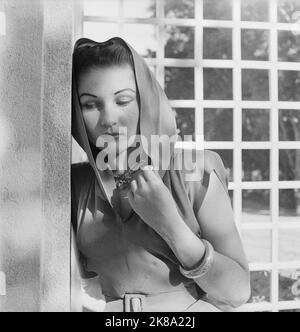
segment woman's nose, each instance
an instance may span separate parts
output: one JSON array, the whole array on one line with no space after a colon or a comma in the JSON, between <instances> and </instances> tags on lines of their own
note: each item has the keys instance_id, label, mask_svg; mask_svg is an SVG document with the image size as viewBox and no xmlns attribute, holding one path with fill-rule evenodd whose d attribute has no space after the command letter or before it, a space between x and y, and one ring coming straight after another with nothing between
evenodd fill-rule
<instances>
[{"instance_id":1,"label":"woman's nose","mask_svg":"<svg viewBox=\"0 0 300 332\"><path fill-rule=\"evenodd\" d=\"M101 126L106 127L112 127L112 126L117 124L118 122L118 112L112 108L106 108L101 114L100 118L100 122Z\"/></svg>"}]
</instances>

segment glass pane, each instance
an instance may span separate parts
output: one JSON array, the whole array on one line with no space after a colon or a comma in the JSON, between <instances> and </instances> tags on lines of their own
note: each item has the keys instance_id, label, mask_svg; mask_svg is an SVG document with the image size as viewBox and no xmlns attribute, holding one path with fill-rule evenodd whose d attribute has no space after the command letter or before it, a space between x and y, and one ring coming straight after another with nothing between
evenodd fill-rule
<instances>
[{"instance_id":1,"label":"glass pane","mask_svg":"<svg viewBox=\"0 0 300 332\"><path fill-rule=\"evenodd\" d=\"M279 100L282 101L300 101L300 71L284 71L280 70L278 73L279 77Z\"/></svg>"},{"instance_id":2,"label":"glass pane","mask_svg":"<svg viewBox=\"0 0 300 332\"><path fill-rule=\"evenodd\" d=\"M241 16L243 21L268 21L269 19L269 0L242 0L241 3Z\"/></svg>"},{"instance_id":3,"label":"glass pane","mask_svg":"<svg viewBox=\"0 0 300 332\"><path fill-rule=\"evenodd\" d=\"M266 263L271 261L271 231L267 230L241 230L241 236L246 255L250 263L259 262L264 262Z\"/></svg>"},{"instance_id":4,"label":"glass pane","mask_svg":"<svg viewBox=\"0 0 300 332\"><path fill-rule=\"evenodd\" d=\"M165 58L194 58L194 27L165 26Z\"/></svg>"},{"instance_id":5,"label":"glass pane","mask_svg":"<svg viewBox=\"0 0 300 332\"><path fill-rule=\"evenodd\" d=\"M232 69L205 68L204 69L204 99L209 100L233 100L233 76Z\"/></svg>"},{"instance_id":6,"label":"glass pane","mask_svg":"<svg viewBox=\"0 0 300 332\"><path fill-rule=\"evenodd\" d=\"M118 35L118 24L108 23L88 22L84 22L83 29L83 34L85 38L88 38L94 40L98 42L102 42L114 37Z\"/></svg>"},{"instance_id":7,"label":"glass pane","mask_svg":"<svg viewBox=\"0 0 300 332\"><path fill-rule=\"evenodd\" d=\"M278 0L278 21L284 23L295 23L299 20L300 16L299 12L300 10L300 5L299 0Z\"/></svg>"},{"instance_id":8,"label":"glass pane","mask_svg":"<svg viewBox=\"0 0 300 332\"><path fill-rule=\"evenodd\" d=\"M248 302L249 303L255 303L270 302L271 286L271 273L268 271L252 271L250 275L251 279L251 296Z\"/></svg>"},{"instance_id":9,"label":"glass pane","mask_svg":"<svg viewBox=\"0 0 300 332\"><path fill-rule=\"evenodd\" d=\"M220 156L223 162L224 166L227 171L229 175L229 181L233 181L233 150L227 150L211 149L209 150L217 152Z\"/></svg>"},{"instance_id":10,"label":"glass pane","mask_svg":"<svg viewBox=\"0 0 300 332\"><path fill-rule=\"evenodd\" d=\"M154 25L146 24L124 24L124 35L126 40L138 53L144 57L152 58L156 57L158 45L157 42L156 28Z\"/></svg>"},{"instance_id":11,"label":"glass pane","mask_svg":"<svg viewBox=\"0 0 300 332\"><path fill-rule=\"evenodd\" d=\"M165 16L168 18L194 18L195 14L194 13L195 9L194 6L194 0L183 0L185 1L179 0L164 0L165 2L164 9L165 7Z\"/></svg>"},{"instance_id":12,"label":"glass pane","mask_svg":"<svg viewBox=\"0 0 300 332\"><path fill-rule=\"evenodd\" d=\"M279 221L284 222L290 222L294 221L296 222L300 222L300 189L282 189L280 190L279 191Z\"/></svg>"},{"instance_id":13,"label":"glass pane","mask_svg":"<svg viewBox=\"0 0 300 332\"><path fill-rule=\"evenodd\" d=\"M263 109L244 109L242 112L242 137L243 141L269 141L270 137L270 114L269 110Z\"/></svg>"},{"instance_id":14,"label":"glass pane","mask_svg":"<svg viewBox=\"0 0 300 332\"><path fill-rule=\"evenodd\" d=\"M278 60L281 61L296 62L300 62L300 31L298 35L294 32L286 31L278 31Z\"/></svg>"},{"instance_id":15,"label":"glass pane","mask_svg":"<svg viewBox=\"0 0 300 332\"><path fill-rule=\"evenodd\" d=\"M177 108L173 110L176 112L176 117L177 127L180 131L181 132L179 134L184 142L184 135L191 135L193 136L192 140L195 140L195 109L191 108ZM186 139L188 138L187 136Z\"/></svg>"},{"instance_id":16,"label":"glass pane","mask_svg":"<svg viewBox=\"0 0 300 332\"><path fill-rule=\"evenodd\" d=\"M203 41L203 57L206 59L232 59L232 29L221 28L204 28L203 35L204 40Z\"/></svg>"},{"instance_id":17,"label":"glass pane","mask_svg":"<svg viewBox=\"0 0 300 332\"><path fill-rule=\"evenodd\" d=\"M255 100L260 101L262 100L267 101L270 99L269 94L269 70L247 69L242 69L242 96L243 100Z\"/></svg>"},{"instance_id":18,"label":"glass pane","mask_svg":"<svg viewBox=\"0 0 300 332\"><path fill-rule=\"evenodd\" d=\"M156 16L156 1L154 0L142 0L144 1L138 0L125 0L124 3L124 15L125 17L146 18L151 18Z\"/></svg>"},{"instance_id":19,"label":"glass pane","mask_svg":"<svg viewBox=\"0 0 300 332\"><path fill-rule=\"evenodd\" d=\"M271 222L270 205L270 190L242 190L242 222L252 223L263 222Z\"/></svg>"},{"instance_id":20,"label":"glass pane","mask_svg":"<svg viewBox=\"0 0 300 332\"><path fill-rule=\"evenodd\" d=\"M118 16L118 0L85 0L84 3L84 15L88 16L92 16L113 17Z\"/></svg>"},{"instance_id":21,"label":"glass pane","mask_svg":"<svg viewBox=\"0 0 300 332\"><path fill-rule=\"evenodd\" d=\"M279 110L279 137L280 141L300 141L300 110Z\"/></svg>"},{"instance_id":22,"label":"glass pane","mask_svg":"<svg viewBox=\"0 0 300 332\"><path fill-rule=\"evenodd\" d=\"M243 176L243 181L270 181L270 150L243 150L242 153Z\"/></svg>"},{"instance_id":23,"label":"glass pane","mask_svg":"<svg viewBox=\"0 0 300 332\"><path fill-rule=\"evenodd\" d=\"M233 141L233 109L204 109L204 137L205 141Z\"/></svg>"},{"instance_id":24,"label":"glass pane","mask_svg":"<svg viewBox=\"0 0 300 332\"><path fill-rule=\"evenodd\" d=\"M299 261L300 259L300 229L279 229L279 260L282 261Z\"/></svg>"},{"instance_id":25,"label":"glass pane","mask_svg":"<svg viewBox=\"0 0 300 332\"><path fill-rule=\"evenodd\" d=\"M194 91L194 68L185 68L165 67L165 87L168 98L173 99L194 99L195 94Z\"/></svg>"},{"instance_id":26,"label":"glass pane","mask_svg":"<svg viewBox=\"0 0 300 332\"><path fill-rule=\"evenodd\" d=\"M251 29L242 29L241 34L242 59L243 60L252 60L267 61L269 58L269 30Z\"/></svg>"},{"instance_id":27,"label":"glass pane","mask_svg":"<svg viewBox=\"0 0 300 332\"><path fill-rule=\"evenodd\" d=\"M219 20L231 20L232 18L232 0L203 0L203 4L204 8L203 9L204 15L204 19Z\"/></svg>"},{"instance_id":28,"label":"glass pane","mask_svg":"<svg viewBox=\"0 0 300 332\"><path fill-rule=\"evenodd\" d=\"M300 299L300 269L296 269L298 270L281 270L279 273L279 300L282 301L299 301Z\"/></svg>"},{"instance_id":29,"label":"glass pane","mask_svg":"<svg viewBox=\"0 0 300 332\"><path fill-rule=\"evenodd\" d=\"M300 179L300 150L285 150L281 149L280 151L279 149L279 180L282 181L299 181Z\"/></svg>"}]
</instances>

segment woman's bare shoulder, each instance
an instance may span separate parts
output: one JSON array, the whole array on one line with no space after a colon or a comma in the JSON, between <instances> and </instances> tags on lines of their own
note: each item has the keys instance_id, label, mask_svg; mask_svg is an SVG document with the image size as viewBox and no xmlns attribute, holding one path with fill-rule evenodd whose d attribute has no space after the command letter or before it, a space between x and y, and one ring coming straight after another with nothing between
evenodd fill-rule
<instances>
[{"instance_id":1,"label":"woman's bare shoulder","mask_svg":"<svg viewBox=\"0 0 300 332\"><path fill-rule=\"evenodd\" d=\"M182 167L182 169L186 174L194 172L201 174L202 179L205 172L209 174L214 170L218 171L217 173L225 175L226 171L222 160L220 156L217 152L210 150L206 149L202 150L198 150L194 149L190 150L177 149L175 156L175 163L176 167Z\"/></svg>"}]
</instances>

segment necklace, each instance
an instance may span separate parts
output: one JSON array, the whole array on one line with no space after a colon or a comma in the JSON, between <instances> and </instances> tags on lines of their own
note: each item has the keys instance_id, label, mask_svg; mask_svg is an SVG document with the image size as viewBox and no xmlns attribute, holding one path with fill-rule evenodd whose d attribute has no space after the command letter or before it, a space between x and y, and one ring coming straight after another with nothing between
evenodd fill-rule
<instances>
[{"instance_id":1,"label":"necklace","mask_svg":"<svg viewBox=\"0 0 300 332\"><path fill-rule=\"evenodd\" d=\"M128 186L131 181L142 171L141 168L145 162L145 160L142 160L142 161L135 164L134 166L140 165L139 166L139 168L135 169L130 169L121 174L115 174L113 175L116 183L116 187L119 189L120 187L124 187Z\"/></svg>"}]
</instances>

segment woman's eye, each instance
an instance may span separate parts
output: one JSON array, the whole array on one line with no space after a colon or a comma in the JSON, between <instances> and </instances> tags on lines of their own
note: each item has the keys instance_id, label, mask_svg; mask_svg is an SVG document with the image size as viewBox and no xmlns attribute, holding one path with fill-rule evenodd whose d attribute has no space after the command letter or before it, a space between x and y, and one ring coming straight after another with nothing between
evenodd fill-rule
<instances>
[{"instance_id":1,"label":"woman's eye","mask_svg":"<svg viewBox=\"0 0 300 332\"><path fill-rule=\"evenodd\" d=\"M117 104L121 106L125 106L129 104L131 101L132 100L119 100L121 101L117 101Z\"/></svg>"},{"instance_id":2,"label":"woman's eye","mask_svg":"<svg viewBox=\"0 0 300 332\"><path fill-rule=\"evenodd\" d=\"M87 110L91 110L96 108L98 106L94 103L90 103L83 105L83 108Z\"/></svg>"}]
</instances>

